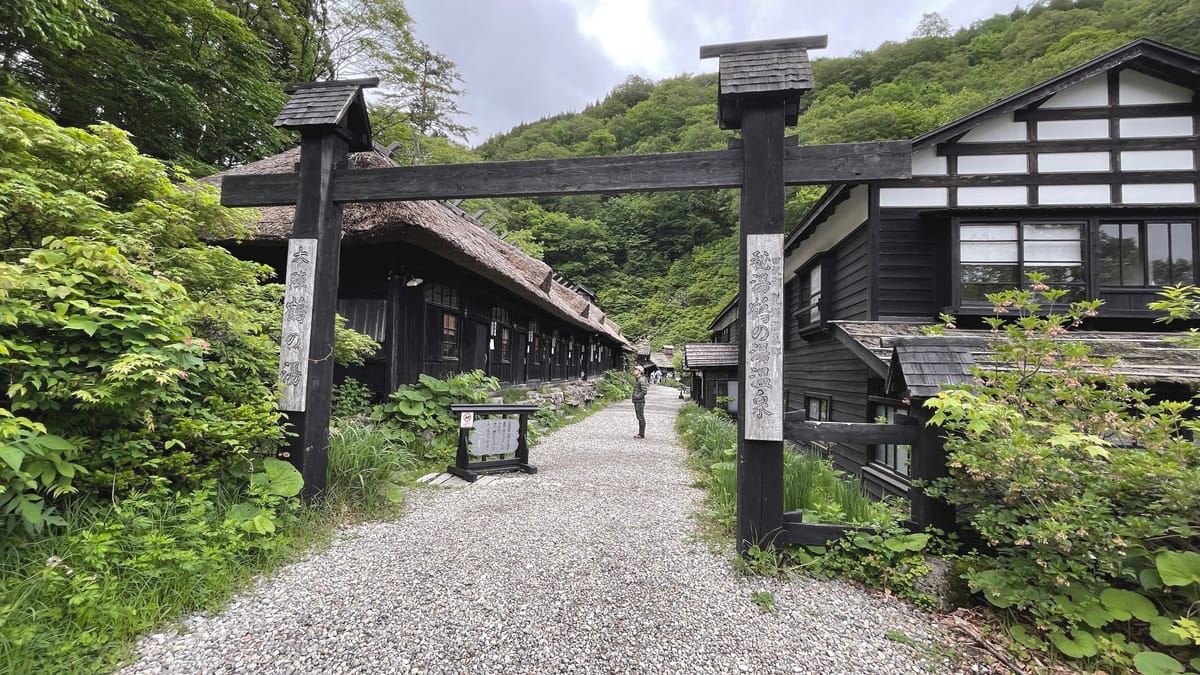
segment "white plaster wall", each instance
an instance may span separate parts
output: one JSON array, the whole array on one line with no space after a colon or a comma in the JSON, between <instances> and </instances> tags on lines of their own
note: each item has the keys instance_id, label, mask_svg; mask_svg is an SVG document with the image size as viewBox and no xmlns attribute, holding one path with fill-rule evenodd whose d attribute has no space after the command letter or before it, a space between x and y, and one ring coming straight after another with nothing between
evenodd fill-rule
<instances>
[{"instance_id":1,"label":"white plaster wall","mask_svg":"<svg viewBox=\"0 0 1200 675\"><path fill-rule=\"evenodd\" d=\"M1182 204L1195 202L1195 190L1193 184L1183 183L1181 184L1169 184L1123 185L1121 195L1123 204Z\"/></svg>"},{"instance_id":2,"label":"white plaster wall","mask_svg":"<svg viewBox=\"0 0 1200 675\"><path fill-rule=\"evenodd\" d=\"M1119 96L1119 104L1124 105L1134 105L1176 103L1186 103L1192 100L1193 93L1191 89L1177 85L1131 69L1125 69L1120 73Z\"/></svg>"},{"instance_id":3,"label":"white plaster wall","mask_svg":"<svg viewBox=\"0 0 1200 675\"><path fill-rule=\"evenodd\" d=\"M958 187L957 202L959 206L1014 206L1027 204L1027 198L1028 192L1026 186Z\"/></svg>"},{"instance_id":4,"label":"white plaster wall","mask_svg":"<svg viewBox=\"0 0 1200 675\"><path fill-rule=\"evenodd\" d=\"M911 207L946 206L948 197L947 187L923 187L921 188L881 188L880 193L880 206L885 207Z\"/></svg>"},{"instance_id":5,"label":"white plaster wall","mask_svg":"<svg viewBox=\"0 0 1200 675\"><path fill-rule=\"evenodd\" d=\"M1011 174L1026 173L1028 169L1027 157L1024 153L1019 155L959 156L957 170L959 175L1004 174Z\"/></svg>"},{"instance_id":6,"label":"white plaster wall","mask_svg":"<svg viewBox=\"0 0 1200 675\"><path fill-rule=\"evenodd\" d=\"M947 158L943 156L937 156L935 147L929 147L913 153L912 158L912 175L917 176L922 175L926 176L931 175L936 175L943 176L947 174Z\"/></svg>"},{"instance_id":7,"label":"white plaster wall","mask_svg":"<svg viewBox=\"0 0 1200 675\"><path fill-rule=\"evenodd\" d=\"M1125 151L1120 153L1120 164L1122 171L1182 170L1191 170L1194 166L1194 158L1192 150L1161 150L1159 151Z\"/></svg>"},{"instance_id":8,"label":"white plaster wall","mask_svg":"<svg viewBox=\"0 0 1200 675\"><path fill-rule=\"evenodd\" d=\"M1043 109L1052 108L1064 108L1106 106L1108 102L1107 97L1107 78L1102 75L1096 75L1082 82L1063 90L1048 99L1039 107Z\"/></svg>"},{"instance_id":9,"label":"white plaster wall","mask_svg":"<svg viewBox=\"0 0 1200 675\"><path fill-rule=\"evenodd\" d=\"M1155 118L1137 118L1121 119L1119 125L1121 138L1135 138L1189 136L1193 133L1193 123L1191 117L1157 117Z\"/></svg>"},{"instance_id":10,"label":"white plaster wall","mask_svg":"<svg viewBox=\"0 0 1200 675\"><path fill-rule=\"evenodd\" d=\"M1040 153L1037 157L1038 173L1098 172L1107 172L1111 169L1110 152L1079 152L1077 153Z\"/></svg>"},{"instance_id":11,"label":"white plaster wall","mask_svg":"<svg viewBox=\"0 0 1200 675\"><path fill-rule=\"evenodd\" d=\"M1010 115L1003 118L985 122L963 136L959 142L967 143L972 142L991 142L1022 141L1027 140L1026 122L1013 122Z\"/></svg>"},{"instance_id":12,"label":"white plaster wall","mask_svg":"<svg viewBox=\"0 0 1200 675\"><path fill-rule=\"evenodd\" d=\"M1108 185L1043 185L1038 188L1039 205L1096 204L1111 204L1111 193Z\"/></svg>"},{"instance_id":13,"label":"white plaster wall","mask_svg":"<svg viewBox=\"0 0 1200 675\"><path fill-rule=\"evenodd\" d=\"M815 256L831 249L842 239L849 235L868 220L868 187L863 185L852 188L850 197L837 206L833 214L818 226L816 231L793 250L784 262L784 279L790 279L793 274Z\"/></svg>"},{"instance_id":14,"label":"white plaster wall","mask_svg":"<svg viewBox=\"0 0 1200 675\"><path fill-rule=\"evenodd\" d=\"M1089 119L1087 120L1057 120L1041 121L1037 123L1038 140L1085 139L1108 138L1108 121L1103 119Z\"/></svg>"}]
</instances>

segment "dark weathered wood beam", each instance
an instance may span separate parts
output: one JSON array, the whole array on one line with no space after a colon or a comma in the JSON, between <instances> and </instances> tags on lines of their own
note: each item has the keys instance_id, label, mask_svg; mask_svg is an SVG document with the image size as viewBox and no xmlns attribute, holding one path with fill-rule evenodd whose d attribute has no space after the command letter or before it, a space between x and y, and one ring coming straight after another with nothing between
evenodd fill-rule
<instances>
[{"instance_id":1,"label":"dark weathered wood beam","mask_svg":"<svg viewBox=\"0 0 1200 675\"><path fill-rule=\"evenodd\" d=\"M343 170L336 171L333 182L335 202L449 199L458 198L534 196L732 188L743 186L743 150L721 151L611 157L600 157ZM883 179L905 178L911 175L911 147L907 141L785 147L784 151L784 182L788 185L850 183ZM222 182L221 204L231 207L294 205L298 183L296 174L225 175Z\"/></svg>"},{"instance_id":2,"label":"dark weathered wood beam","mask_svg":"<svg viewBox=\"0 0 1200 675\"><path fill-rule=\"evenodd\" d=\"M786 434L789 439L798 442L832 442L868 445L877 444L901 444L910 445L916 443L920 429L914 425L898 425L867 423L822 422L812 421L790 422L786 423Z\"/></svg>"},{"instance_id":3,"label":"dark weathered wood beam","mask_svg":"<svg viewBox=\"0 0 1200 675\"><path fill-rule=\"evenodd\" d=\"M850 531L875 532L875 528L819 523L803 523L803 511L795 511L783 513L783 528L782 543L798 546L823 546L839 539Z\"/></svg>"},{"instance_id":4,"label":"dark weathered wood beam","mask_svg":"<svg viewBox=\"0 0 1200 675\"><path fill-rule=\"evenodd\" d=\"M828 41L828 35L816 35L810 36L729 43L701 46L699 50L700 59L714 58L725 54L754 53L797 50L802 49L823 49L827 47Z\"/></svg>"}]
</instances>

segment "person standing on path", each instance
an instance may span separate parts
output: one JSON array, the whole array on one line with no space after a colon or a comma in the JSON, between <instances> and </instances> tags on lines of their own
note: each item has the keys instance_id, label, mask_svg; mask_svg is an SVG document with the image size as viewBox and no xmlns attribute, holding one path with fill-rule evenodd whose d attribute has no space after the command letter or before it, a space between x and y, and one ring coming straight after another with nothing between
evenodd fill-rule
<instances>
[{"instance_id":1,"label":"person standing on path","mask_svg":"<svg viewBox=\"0 0 1200 675\"><path fill-rule=\"evenodd\" d=\"M648 386L642 366L634 366L634 372L635 380L632 398L634 408L639 427L639 431L633 438L644 438L645 430L645 415L644 411L645 401Z\"/></svg>"}]
</instances>

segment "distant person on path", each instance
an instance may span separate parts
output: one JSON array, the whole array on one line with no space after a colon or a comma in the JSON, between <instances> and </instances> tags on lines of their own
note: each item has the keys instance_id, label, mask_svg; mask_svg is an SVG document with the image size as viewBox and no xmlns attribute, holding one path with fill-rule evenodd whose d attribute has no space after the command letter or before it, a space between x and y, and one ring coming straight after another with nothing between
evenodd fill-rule
<instances>
[{"instance_id":1,"label":"distant person on path","mask_svg":"<svg viewBox=\"0 0 1200 675\"><path fill-rule=\"evenodd\" d=\"M642 366L635 366L634 370L635 382L632 396L632 400L639 427L639 431L633 438L644 438L645 428L645 416L644 411L645 399L648 387Z\"/></svg>"}]
</instances>

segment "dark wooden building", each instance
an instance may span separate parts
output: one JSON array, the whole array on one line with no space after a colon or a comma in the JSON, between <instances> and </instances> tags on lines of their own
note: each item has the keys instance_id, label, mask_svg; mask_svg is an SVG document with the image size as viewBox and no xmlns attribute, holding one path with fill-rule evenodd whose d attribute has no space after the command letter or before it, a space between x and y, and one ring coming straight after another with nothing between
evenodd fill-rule
<instances>
[{"instance_id":1,"label":"dark wooden building","mask_svg":"<svg viewBox=\"0 0 1200 675\"><path fill-rule=\"evenodd\" d=\"M351 376L364 382L380 397L424 373L437 377L479 368L508 385L529 385L597 376L607 370L622 367L629 345L616 325L594 304L594 296L584 289L578 292L560 282L548 265L525 254L456 207L438 200L347 204L344 211L337 309L351 327L373 337L383 347L363 366L338 370L338 379ZM282 270L295 207L263 207L254 237L225 245L236 255ZM299 154L295 149L233 170L227 174L287 173L294 170ZM392 162L378 151L351 155L356 168L391 167ZM224 173L205 180L218 186Z\"/></svg>"},{"instance_id":2,"label":"dark wooden building","mask_svg":"<svg viewBox=\"0 0 1200 675\"><path fill-rule=\"evenodd\" d=\"M1146 305L1164 285L1197 283L1200 252L1200 103L1200 57L1148 40L1139 40L913 140L913 178L904 181L851 184L832 188L789 234L785 244L785 397L787 409L803 410L809 420L865 423L907 412L920 419L919 403L943 385L962 381L986 349L986 334L965 329L945 338L920 338L920 327L936 322L943 311L958 316L960 327L978 327L993 311L984 294L1022 285L1028 272L1039 271L1074 297L1104 299L1100 315L1074 337L1091 341L1099 352L1119 355L1130 379L1168 396L1186 396L1200 386L1198 354L1168 341ZM863 445L831 443L821 445L840 468L862 476L874 494L911 495L913 468L941 451L936 437L924 433L916 445ZM714 339L730 331L713 323Z\"/></svg>"}]
</instances>

